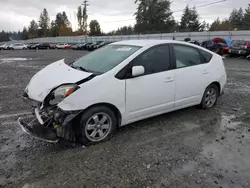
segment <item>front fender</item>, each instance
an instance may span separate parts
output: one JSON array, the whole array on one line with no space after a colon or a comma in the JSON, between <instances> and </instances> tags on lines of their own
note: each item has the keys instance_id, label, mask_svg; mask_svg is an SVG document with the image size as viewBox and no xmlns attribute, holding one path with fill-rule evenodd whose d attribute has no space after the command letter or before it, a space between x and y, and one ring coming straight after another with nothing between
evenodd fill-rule
<instances>
[{"instance_id":1,"label":"front fender","mask_svg":"<svg viewBox=\"0 0 250 188\"><path fill-rule=\"evenodd\" d=\"M125 81L123 80L119 80L113 77L112 79L98 78L96 76L96 78L92 80L81 85L79 89L66 98L60 103L59 102L58 107L65 111L69 111L84 110L89 107L96 104L103 103L107 103L111 104L117 108L122 114L125 112Z\"/></svg>"}]
</instances>

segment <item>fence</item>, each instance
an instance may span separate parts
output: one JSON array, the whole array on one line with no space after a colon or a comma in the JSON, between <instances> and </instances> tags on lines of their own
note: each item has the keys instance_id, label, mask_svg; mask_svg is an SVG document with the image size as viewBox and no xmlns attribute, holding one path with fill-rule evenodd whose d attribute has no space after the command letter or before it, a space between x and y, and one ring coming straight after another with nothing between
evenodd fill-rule
<instances>
[{"instance_id":1,"label":"fence","mask_svg":"<svg viewBox=\"0 0 250 188\"><path fill-rule=\"evenodd\" d=\"M11 41L10 43L20 42L23 43L77 43L89 42L102 41L111 41L132 40L153 39L163 40L172 39L173 39L174 36L176 40L183 40L186 38L191 38L192 40L196 40L201 41L214 38L217 37L225 38L233 40L247 39L250 40L250 30L246 31L216 31L212 32L208 31L202 32L196 32L174 33L165 33L153 34L131 35L126 35L104 36L94 36L96 37L88 36L78 36L58 37L36 38L23 41Z\"/></svg>"}]
</instances>

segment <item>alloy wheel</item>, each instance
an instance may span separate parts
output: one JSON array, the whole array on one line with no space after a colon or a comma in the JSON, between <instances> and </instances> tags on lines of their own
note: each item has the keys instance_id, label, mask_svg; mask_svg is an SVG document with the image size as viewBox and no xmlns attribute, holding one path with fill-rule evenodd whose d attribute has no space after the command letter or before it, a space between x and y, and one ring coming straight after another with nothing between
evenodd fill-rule
<instances>
[{"instance_id":1,"label":"alloy wheel","mask_svg":"<svg viewBox=\"0 0 250 188\"><path fill-rule=\"evenodd\" d=\"M87 138L91 141L96 142L100 141L106 138L110 132L111 131L112 123L110 116L108 114L100 112L95 114L89 118L85 127L85 134Z\"/></svg>"},{"instance_id":2,"label":"alloy wheel","mask_svg":"<svg viewBox=\"0 0 250 188\"><path fill-rule=\"evenodd\" d=\"M217 97L217 92L215 88L211 88L207 91L205 99L206 106L209 108L211 107L215 104Z\"/></svg>"}]
</instances>

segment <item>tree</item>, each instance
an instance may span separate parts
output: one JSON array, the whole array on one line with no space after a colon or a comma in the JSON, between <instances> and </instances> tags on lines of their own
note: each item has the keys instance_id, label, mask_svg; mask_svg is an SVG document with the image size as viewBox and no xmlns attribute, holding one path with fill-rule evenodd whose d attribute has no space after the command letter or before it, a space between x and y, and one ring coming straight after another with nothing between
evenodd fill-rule
<instances>
[{"instance_id":1,"label":"tree","mask_svg":"<svg viewBox=\"0 0 250 188\"><path fill-rule=\"evenodd\" d=\"M27 40L29 38L28 29L25 27L24 27L22 32L21 33L21 39L23 40Z\"/></svg>"},{"instance_id":2,"label":"tree","mask_svg":"<svg viewBox=\"0 0 250 188\"><path fill-rule=\"evenodd\" d=\"M81 31L83 30L83 19L82 12L82 8L83 7L79 6L77 12L78 27L78 30Z\"/></svg>"},{"instance_id":3,"label":"tree","mask_svg":"<svg viewBox=\"0 0 250 188\"><path fill-rule=\"evenodd\" d=\"M59 32L59 36L72 36L73 35L72 28L67 26L64 24L62 25L61 26Z\"/></svg>"},{"instance_id":4,"label":"tree","mask_svg":"<svg viewBox=\"0 0 250 188\"><path fill-rule=\"evenodd\" d=\"M29 37L30 39L35 38L37 37L38 27L38 25L36 21L34 20L33 19L30 23L29 30L28 28Z\"/></svg>"},{"instance_id":5,"label":"tree","mask_svg":"<svg viewBox=\"0 0 250 188\"><path fill-rule=\"evenodd\" d=\"M244 14L242 8L238 9L240 10L234 9L233 10L230 15L229 20L231 24L235 30L239 30L243 28Z\"/></svg>"},{"instance_id":6,"label":"tree","mask_svg":"<svg viewBox=\"0 0 250 188\"><path fill-rule=\"evenodd\" d=\"M0 33L0 42L7 41L11 40L9 38L9 33L4 31L3 31L1 32Z\"/></svg>"},{"instance_id":7,"label":"tree","mask_svg":"<svg viewBox=\"0 0 250 188\"><path fill-rule=\"evenodd\" d=\"M136 20L135 31L138 33L154 33L165 32L169 32L173 31L175 23L173 18L172 13L170 10L170 1L168 0L160 0L162 1L154 0L137 0L134 2L139 4L138 5L136 13L135 12Z\"/></svg>"},{"instance_id":8,"label":"tree","mask_svg":"<svg viewBox=\"0 0 250 188\"><path fill-rule=\"evenodd\" d=\"M59 29L56 23L54 23L56 22L52 20L50 26L51 24L50 29L50 36L54 37L59 36Z\"/></svg>"},{"instance_id":9,"label":"tree","mask_svg":"<svg viewBox=\"0 0 250 188\"><path fill-rule=\"evenodd\" d=\"M92 36L100 36L101 34L101 30L99 22L96 20L91 20L89 27L90 27L90 31L89 35Z\"/></svg>"},{"instance_id":10,"label":"tree","mask_svg":"<svg viewBox=\"0 0 250 188\"><path fill-rule=\"evenodd\" d=\"M243 22L243 29L250 30L250 4L249 4L247 9L245 9L245 12Z\"/></svg>"},{"instance_id":11,"label":"tree","mask_svg":"<svg viewBox=\"0 0 250 188\"><path fill-rule=\"evenodd\" d=\"M229 20L227 19L225 19L221 21L220 20L218 17L211 25L210 27L210 31L227 31L232 29L232 26Z\"/></svg>"},{"instance_id":12,"label":"tree","mask_svg":"<svg viewBox=\"0 0 250 188\"><path fill-rule=\"evenodd\" d=\"M191 10L188 5L184 10L181 18L180 29L181 32L187 32L200 31L204 29L204 26L200 23L199 18L198 12L197 12L195 7L194 6Z\"/></svg>"},{"instance_id":13,"label":"tree","mask_svg":"<svg viewBox=\"0 0 250 188\"><path fill-rule=\"evenodd\" d=\"M41 30L41 35L44 37L48 36L49 24L50 21L48 13L46 9L44 8L42 13L40 15L39 26Z\"/></svg>"},{"instance_id":14,"label":"tree","mask_svg":"<svg viewBox=\"0 0 250 188\"><path fill-rule=\"evenodd\" d=\"M66 36L66 32L68 35L72 35L72 31L71 24L69 21L67 16L65 12L64 11L61 13L57 13L55 21L52 21L51 24L51 32L52 36Z\"/></svg>"}]
</instances>

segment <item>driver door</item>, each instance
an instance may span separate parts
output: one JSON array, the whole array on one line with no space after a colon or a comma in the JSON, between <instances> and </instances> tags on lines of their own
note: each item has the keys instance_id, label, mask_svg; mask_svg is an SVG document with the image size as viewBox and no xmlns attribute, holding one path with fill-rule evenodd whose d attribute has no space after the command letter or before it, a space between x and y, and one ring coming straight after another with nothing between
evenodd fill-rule
<instances>
[{"instance_id":1,"label":"driver door","mask_svg":"<svg viewBox=\"0 0 250 188\"><path fill-rule=\"evenodd\" d=\"M156 115L169 111L174 108L175 88L175 79L174 70L172 69L173 65L171 62L170 53L170 49L169 45L165 44L163 45L155 46L145 52L132 61L131 67L136 66L144 66L145 72L142 76L126 79L126 111L128 123Z\"/></svg>"}]
</instances>

